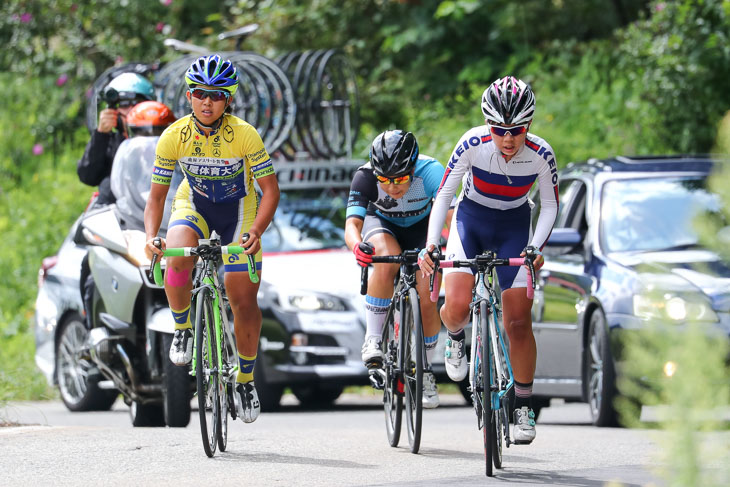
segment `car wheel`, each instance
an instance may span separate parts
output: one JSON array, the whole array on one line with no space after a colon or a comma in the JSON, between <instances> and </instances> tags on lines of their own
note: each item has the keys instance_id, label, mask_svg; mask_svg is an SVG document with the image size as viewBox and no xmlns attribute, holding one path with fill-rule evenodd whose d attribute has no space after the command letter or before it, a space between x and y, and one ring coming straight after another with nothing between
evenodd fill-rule
<instances>
[{"instance_id":1,"label":"car wheel","mask_svg":"<svg viewBox=\"0 0 730 487\"><path fill-rule=\"evenodd\" d=\"M318 385L308 386L296 386L292 387L292 391L303 407L323 407L332 405L340 396L344 390L344 386L334 385Z\"/></svg>"},{"instance_id":2,"label":"car wheel","mask_svg":"<svg viewBox=\"0 0 730 487\"><path fill-rule=\"evenodd\" d=\"M102 378L85 347L85 343L88 332L81 316L77 313L73 313L64 321L56 342L55 361L55 372L61 399L70 411L105 411L111 408L119 393L116 389L108 390L98 388L98 383Z\"/></svg>"},{"instance_id":3,"label":"car wheel","mask_svg":"<svg viewBox=\"0 0 730 487\"><path fill-rule=\"evenodd\" d=\"M189 424L191 411L191 377L186 366L177 366L172 363L168 356L168 352L172 343L173 335L169 333L162 333L161 348L160 354L162 362L163 378L162 389L164 421L167 426L174 427L185 427Z\"/></svg>"},{"instance_id":4,"label":"car wheel","mask_svg":"<svg viewBox=\"0 0 730 487\"><path fill-rule=\"evenodd\" d=\"M617 415L614 405L614 401L617 395L615 366L611 354L605 317L599 309L592 313L589 324L588 337L584 360L584 385L587 399L590 409L593 425L598 426L617 426Z\"/></svg>"},{"instance_id":5,"label":"car wheel","mask_svg":"<svg viewBox=\"0 0 730 487\"><path fill-rule=\"evenodd\" d=\"M159 404L141 404L133 400L130 405L130 415L133 426L138 427L158 427L165 426L165 421L163 409L163 406Z\"/></svg>"},{"instance_id":6,"label":"car wheel","mask_svg":"<svg viewBox=\"0 0 730 487\"><path fill-rule=\"evenodd\" d=\"M281 385L268 383L263 360L261 360L254 369L254 377L255 385L259 398L261 409L264 412L277 410L279 407L281 398L282 398L284 387Z\"/></svg>"}]
</instances>

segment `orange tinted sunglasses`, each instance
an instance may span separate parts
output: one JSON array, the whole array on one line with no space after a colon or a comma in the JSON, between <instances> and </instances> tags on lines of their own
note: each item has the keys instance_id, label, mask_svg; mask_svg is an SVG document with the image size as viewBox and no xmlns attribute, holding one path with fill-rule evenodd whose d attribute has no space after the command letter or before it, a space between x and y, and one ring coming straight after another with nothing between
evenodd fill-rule
<instances>
[{"instance_id":1,"label":"orange tinted sunglasses","mask_svg":"<svg viewBox=\"0 0 730 487\"><path fill-rule=\"evenodd\" d=\"M411 176L410 174L406 174L406 175L393 178L390 178L376 174L375 176L378 182L384 184L388 184L401 185L406 183L410 180Z\"/></svg>"}]
</instances>

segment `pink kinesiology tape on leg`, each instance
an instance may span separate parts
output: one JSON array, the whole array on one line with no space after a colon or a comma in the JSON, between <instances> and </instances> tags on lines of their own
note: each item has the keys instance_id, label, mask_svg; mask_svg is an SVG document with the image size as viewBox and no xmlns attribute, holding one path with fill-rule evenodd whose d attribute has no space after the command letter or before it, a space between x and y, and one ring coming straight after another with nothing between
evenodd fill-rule
<instances>
[{"instance_id":1,"label":"pink kinesiology tape on leg","mask_svg":"<svg viewBox=\"0 0 730 487\"><path fill-rule=\"evenodd\" d=\"M186 285L189 279L190 271L185 270L181 271L176 271L173 269L166 269L166 282L172 287L182 287Z\"/></svg>"}]
</instances>

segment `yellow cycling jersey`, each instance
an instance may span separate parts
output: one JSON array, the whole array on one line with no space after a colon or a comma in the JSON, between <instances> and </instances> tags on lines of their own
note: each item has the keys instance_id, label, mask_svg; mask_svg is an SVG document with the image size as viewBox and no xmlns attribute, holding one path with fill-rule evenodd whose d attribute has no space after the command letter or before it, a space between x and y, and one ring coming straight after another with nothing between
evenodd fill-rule
<instances>
[{"instance_id":1,"label":"yellow cycling jersey","mask_svg":"<svg viewBox=\"0 0 730 487\"><path fill-rule=\"evenodd\" d=\"M273 164L260 136L253 126L234 115L225 114L219 128L208 136L200 131L191 115L179 119L165 130L158 141L152 179L152 183L170 185L175 165L179 163L190 187L193 199L201 197L212 203L236 201L254 193L253 186L253 179L274 174Z\"/></svg>"}]
</instances>

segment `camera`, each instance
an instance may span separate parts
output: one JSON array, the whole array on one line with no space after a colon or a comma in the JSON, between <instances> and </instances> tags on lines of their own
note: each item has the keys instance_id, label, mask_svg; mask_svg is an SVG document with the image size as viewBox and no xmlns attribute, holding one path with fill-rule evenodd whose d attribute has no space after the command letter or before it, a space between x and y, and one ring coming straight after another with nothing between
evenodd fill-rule
<instances>
[{"instance_id":1,"label":"camera","mask_svg":"<svg viewBox=\"0 0 730 487\"><path fill-rule=\"evenodd\" d=\"M115 88L111 87L107 87L103 92L103 98L109 108L113 108L114 109L118 108L120 100L119 92Z\"/></svg>"}]
</instances>

